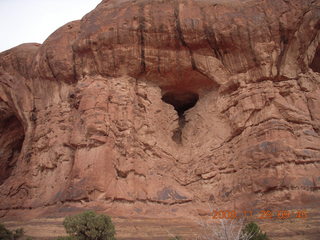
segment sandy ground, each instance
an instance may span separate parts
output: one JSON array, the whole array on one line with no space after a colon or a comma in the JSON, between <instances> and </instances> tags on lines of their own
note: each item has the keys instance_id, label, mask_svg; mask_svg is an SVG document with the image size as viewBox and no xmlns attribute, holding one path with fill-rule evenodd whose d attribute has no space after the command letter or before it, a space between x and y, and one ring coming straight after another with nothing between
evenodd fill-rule
<instances>
[{"instance_id":1,"label":"sandy ground","mask_svg":"<svg viewBox=\"0 0 320 240\"><path fill-rule=\"evenodd\" d=\"M117 239L130 240L136 239L149 240L167 240L173 236L180 236L187 240L196 239L196 235L201 234L201 228L197 220L184 218L137 218L115 217L114 216L113 221L115 223L117 235ZM267 232L269 237L273 240L320 240L320 209L307 209L308 216L304 219L294 217L290 217L289 219L280 220L275 217L272 219L257 219L257 215L252 217L251 219L257 222L263 230ZM43 217L30 220L0 220L3 223L10 229L14 229L20 227L24 228L26 235L31 237L34 239L55 239L56 237L66 235L64 228L62 224L64 218L60 217Z\"/></svg>"}]
</instances>

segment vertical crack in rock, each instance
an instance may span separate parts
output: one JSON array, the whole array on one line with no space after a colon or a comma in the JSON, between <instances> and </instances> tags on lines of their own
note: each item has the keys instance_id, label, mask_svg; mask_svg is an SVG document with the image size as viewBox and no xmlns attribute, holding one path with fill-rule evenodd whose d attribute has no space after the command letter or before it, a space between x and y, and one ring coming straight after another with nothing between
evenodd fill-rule
<instances>
[{"instance_id":1,"label":"vertical crack in rock","mask_svg":"<svg viewBox=\"0 0 320 240\"><path fill-rule=\"evenodd\" d=\"M204 9L202 7L201 9L201 14L203 21L203 30L206 37L206 40L211 49L213 50L215 57L219 59L224 65L224 61L223 56L220 51L217 40L216 35L213 29L213 25L210 20L205 13Z\"/></svg>"},{"instance_id":2,"label":"vertical crack in rock","mask_svg":"<svg viewBox=\"0 0 320 240\"><path fill-rule=\"evenodd\" d=\"M139 30L140 36L141 58L141 73L144 73L146 71L145 54L145 40L144 36L145 26L144 6L142 5L140 5L139 12Z\"/></svg>"},{"instance_id":3,"label":"vertical crack in rock","mask_svg":"<svg viewBox=\"0 0 320 240\"><path fill-rule=\"evenodd\" d=\"M182 46L188 49L190 56L191 63L193 71L194 70L196 70L196 66L192 51L188 45L187 44L184 38L181 26L180 18L179 3L177 0L175 6L174 11L175 25L177 33L177 36L179 40L180 41Z\"/></svg>"},{"instance_id":4,"label":"vertical crack in rock","mask_svg":"<svg viewBox=\"0 0 320 240\"><path fill-rule=\"evenodd\" d=\"M49 55L48 57L48 52L45 53L45 59L46 57L47 64L49 68L53 78L56 79L57 78L56 74L55 74L50 62Z\"/></svg>"},{"instance_id":5,"label":"vertical crack in rock","mask_svg":"<svg viewBox=\"0 0 320 240\"><path fill-rule=\"evenodd\" d=\"M185 92L171 91L173 92L168 92L163 95L162 98L163 101L173 106L174 108L177 112L179 119L179 126L175 131L173 134L172 139L176 142L180 144L182 143L182 132L184 127L186 123L185 115L185 111L195 106L199 98L199 94L192 92Z\"/></svg>"},{"instance_id":6,"label":"vertical crack in rock","mask_svg":"<svg viewBox=\"0 0 320 240\"><path fill-rule=\"evenodd\" d=\"M71 45L72 53L72 61L73 65L72 63L73 78L73 82L76 83L77 81L77 76L76 61L76 55L74 47L74 44Z\"/></svg>"},{"instance_id":7,"label":"vertical crack in rock","mask_svg":"<svg viewBox=\"0 0 320 240\"><path fill-rule=\"evenodd\" d=\"M254 61L255 66L259 66L259 62L256 56L256 55L253 45L253 39L251 35L250 25L248 21L247 22L247 26L246 28L247 32L248 44L252 57L253 63ZM237 29L239 29L239 27L240 26L236 25Z\"/></svg>"},{"instance_id":8,"label":"vertical crack in rock","mask_svg":"<svg viewBox=\"0 0 320 240\"><path fill-rule=\"evenodd\" d=\"M281 65L282 65L286 55L288 48L289 39L287 34L285 28L281 22L279 22L280 41L280 46L281 48L280 52L281 51L276 64L277 68L277 76L279 77L281 73L280 71L281 69Z\"/></svg>"}]
</instances>

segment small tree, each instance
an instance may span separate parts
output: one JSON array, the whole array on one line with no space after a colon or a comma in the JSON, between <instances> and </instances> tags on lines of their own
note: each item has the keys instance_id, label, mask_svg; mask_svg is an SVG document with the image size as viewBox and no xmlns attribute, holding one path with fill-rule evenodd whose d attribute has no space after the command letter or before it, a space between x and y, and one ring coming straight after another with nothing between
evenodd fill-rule
<instances>
[{"instance_id":1,"label":"small tree","mask_svg":"<svg viewBox=\"0 0 320 240\"><path fill-rule=\"evenodd\" d=\"M21 228L19 228L15 230L11 231L6 228L5 227L4 225L0 224L0 239L3 240L15 240L21 238L24 234L24 230Z\"/></svg>"},{"instance_id":2,"label":"small tree","mask_svg":"<svg viewBox=\"0 0 320 240\"><path fill-rule=\"evenodd\" d=\"M4 225L0 224L0 239L4 239L5 240L9 239L11 240L12 238L12 232L4 227Z\"/></svg>"},{"instance_id":3,"label":"small tree","mask_svg":"<svg viewBox=\"0 0 320 240\"><path fill-rule=\"evenodd\" d=\"M267 240L269 239L266 234L267 233L263 233L260 228L256 223L252 222L251 222L247 224L246 224L243 230L243 233L245 234L249 234L253 237L250 238L250 240Z\"/></svg>"},{"instance_id":4,"label":"small tree","mask_svg":"<svg viewBox=\"0 0 320 240\"><path fill-rule=\"evenodd\" d=\"M114 240L115 230L114 226L110 217L105 215L99 214L94 213L96 212L90 211L85 212L74 216L69 216L65 218L63 224L68 234L74 237L78 240Z\"/></svg>"}]
</instances>

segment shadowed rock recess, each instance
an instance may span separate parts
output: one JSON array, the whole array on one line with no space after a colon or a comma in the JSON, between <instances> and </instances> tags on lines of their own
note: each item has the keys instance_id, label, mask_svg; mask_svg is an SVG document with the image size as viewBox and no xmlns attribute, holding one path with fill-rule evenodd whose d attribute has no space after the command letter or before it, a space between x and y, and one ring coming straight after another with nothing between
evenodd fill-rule
<instances>
[{"instance_id":1,"label":"shadowed rock recess","mask_svg":"<svg viewBox=\"0 0 320 240\"><path fill-rule=\"evenodd\" d=\"M117 216L130 215L193 215L205 210L209 214L208 202L217 208L238 209L251 209L315 207L320 202L320 2L312 0L277 1L273 0L120 0L105 0L80 20L68 23L57 30L42 44L30 43L17 46L0 54L0 214L12 209L33 209L46 206L82 205L99 207Z\"/></svg>"}]
</instances>

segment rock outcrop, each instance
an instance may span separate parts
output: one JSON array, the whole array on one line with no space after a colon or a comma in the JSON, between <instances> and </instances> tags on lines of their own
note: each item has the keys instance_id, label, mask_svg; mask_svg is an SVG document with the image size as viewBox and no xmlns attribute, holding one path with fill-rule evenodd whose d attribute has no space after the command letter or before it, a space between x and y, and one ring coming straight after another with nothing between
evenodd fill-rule
<instances>
[{"instance_id":1,"label":"rock outcrop","mask_svg":"<svg viewBox=\"0 0 320 240\"><path fill-rule=\"evenodd\" d=\"M23 44L0 54L0 210L24 209L56 205L63 203L117 204L121 206L134 206L138 204L146 208L135 208L136 214L144 214L147 208L180 208L212 205L236 208L312 207L320 200L320 2L312 0L137 0L105 0L79 21L68 23L56 31L42 44Z\"/></svg>"}]
</instances>

